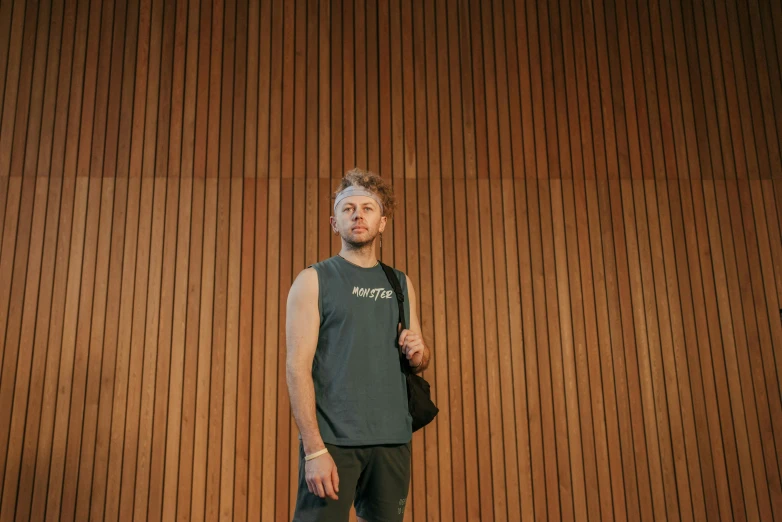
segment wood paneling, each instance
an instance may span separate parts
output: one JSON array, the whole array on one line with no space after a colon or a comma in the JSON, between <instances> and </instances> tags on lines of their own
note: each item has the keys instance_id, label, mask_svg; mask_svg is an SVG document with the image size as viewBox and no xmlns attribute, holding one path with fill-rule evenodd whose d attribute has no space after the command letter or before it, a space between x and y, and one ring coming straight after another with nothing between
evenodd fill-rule
<instances>
[{"instance_id":1,"label":"wood paneling","mask_svg":"<svg viewBox=\"0 0 782 522\"><path fill-rule=\"evenodd\" d=\"M331 193L343 172L356 165L376 171L393 183L400 208L386 232L380 256L409 274L417 289L422 326L435 359L426 374L441 412L436 422L414 436L411 493L404 520L782 520L782 8L771 0L444 1L380 0L0 0L0 520L239 520L290 520L294 504L299 444L285 384L285 303L291 282L302 268L335 253L340 245L327 227Z\"/></svg>"}]
</instances>

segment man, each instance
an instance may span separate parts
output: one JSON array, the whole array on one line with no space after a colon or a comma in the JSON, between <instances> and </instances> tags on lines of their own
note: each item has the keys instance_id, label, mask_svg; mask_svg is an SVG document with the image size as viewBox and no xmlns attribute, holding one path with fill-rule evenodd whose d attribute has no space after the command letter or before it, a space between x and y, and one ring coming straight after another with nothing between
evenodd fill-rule
<instances>
[{"instance_id":1,"label":"man","mask_svg":"<svg viewBox=\"0 0 782 522\"><path fill-rule=\"evenodd\" d=\"M287 302L287 380L292 410L300 432L299 484L294 522L346 520L354 500L359 521L402 521L409 487L412 426L407 406L406 380L402 363L419 373L428 366L430 354L424 343L416 311L414 288L402 272L395 270L405 296L405 323L411 327L400 332L398 303L393 289L376 257L375 240L380 239L394 208L394 198L390 186L379 176L356 168L346 174L334 196L334 215L329 219L333 233L341 236L342 247L339 254L302 271L292 285Z\"/></svg>"}]
</instances>

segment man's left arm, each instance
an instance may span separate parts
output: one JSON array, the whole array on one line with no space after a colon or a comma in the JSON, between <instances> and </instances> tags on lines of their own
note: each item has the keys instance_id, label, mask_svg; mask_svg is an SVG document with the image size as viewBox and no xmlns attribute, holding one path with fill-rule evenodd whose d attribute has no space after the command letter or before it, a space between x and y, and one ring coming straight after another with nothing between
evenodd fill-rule
<instances>
[{"instance_id":1,"label":"man's left arm","mask_svg":"<svg viewBox=\"0 0 782 522\"><path fill-rule=\"evenodd\" d=\"M422 372L429 366L430 358L430 352L425 344L417 314L416 303L416 295L410 279L406 276L410 315L410 324L408 329L401 332L399 338L399 342L402 352L406 357L414 373L418 373Z\"/></svg>"}]
</instances>

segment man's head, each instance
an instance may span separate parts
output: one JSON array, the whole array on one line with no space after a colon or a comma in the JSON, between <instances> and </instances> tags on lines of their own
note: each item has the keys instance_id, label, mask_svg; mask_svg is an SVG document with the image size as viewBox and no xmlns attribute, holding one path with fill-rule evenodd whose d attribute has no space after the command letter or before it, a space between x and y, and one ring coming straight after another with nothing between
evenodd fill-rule
<instances>
[{"instance_id":1,"label":"man's head","mask_svg":"<svg viewBox=\"0 0 782 522\"><path fill-rule=\"evenodd\" d=\"M390 185L374 173L355 168L347 172L333 196L334 202L333 215L330 219L333 233L340 235L345 242L352 248L356 249L371 245L375 238L384 231L388 218L393 213L395 202Z\"/></svg>"}]
</instances>

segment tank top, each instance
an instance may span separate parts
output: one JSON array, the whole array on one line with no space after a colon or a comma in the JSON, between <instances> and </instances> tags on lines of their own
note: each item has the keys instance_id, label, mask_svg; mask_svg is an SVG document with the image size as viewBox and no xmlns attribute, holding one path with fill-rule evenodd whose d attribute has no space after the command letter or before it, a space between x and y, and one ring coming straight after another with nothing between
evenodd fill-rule
<instances>
[{"instance_id":1,"label":"tank top","mask_svg":"<svg viewBox=\"0 0 782 522\"><path fill-rule=\"evenodd\" d=\"M408 443L412 437L412 423L407 404L406 379L401 367L397 342L398 306L392 287L379 264L371 268L359 267L338 255L312 265L318 274L319 294L320 329L312 370L316 404L316 417L323 441L330 444L352 446ZM405 274L395 269L405 296L405 321L409 324L409 308Z\"/></svg>"}]
</instances>

